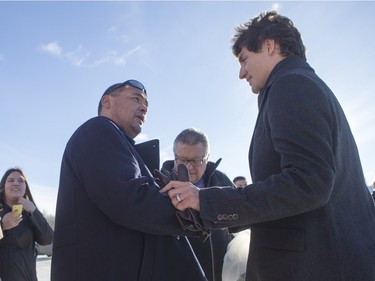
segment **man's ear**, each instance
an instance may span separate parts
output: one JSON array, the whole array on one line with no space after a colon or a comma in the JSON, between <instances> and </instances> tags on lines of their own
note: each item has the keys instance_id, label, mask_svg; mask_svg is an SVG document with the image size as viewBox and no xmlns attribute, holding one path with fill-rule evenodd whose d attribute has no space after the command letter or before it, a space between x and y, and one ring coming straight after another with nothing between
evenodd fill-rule
<instances>
[{"instance_id":1,"label":"man's ear","mask_svg":"<svg viewBox=\"0 0 375 281\"><path fill-rule=\"evenodd\" d=\"M275 51L276 47L275 45L276 45L274 40L272 39L267 39L264 41L265 47L266 49L268 54L271 55Z\"/></svg>"},{"instance_id":2,"label":"man's ear","mask_svg":"<svg viewBox=\"0 0 375 281\"><path fill-rule=\"evenodd\" d=\"M110 107L110 96L108 95L104 95L106 96L103 96L101 100L102 108L109 109Z\"/></svg>"}]
</instances>

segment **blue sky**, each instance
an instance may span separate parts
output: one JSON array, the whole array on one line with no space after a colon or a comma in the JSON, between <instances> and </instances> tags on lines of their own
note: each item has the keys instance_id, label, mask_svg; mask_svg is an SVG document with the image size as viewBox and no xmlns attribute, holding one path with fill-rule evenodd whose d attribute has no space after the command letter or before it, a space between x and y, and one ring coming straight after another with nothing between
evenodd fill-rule
<instances>
[{"instance_id":1,"label":"blue sky","mask_svg":"<svg viewBox=\"0 0 375 281\"><path fill-rule=\"evenodd\" d=\"M95 115L100 96L109 85L132 78L140 80L147 88L150 106L147 121L137 142L156 138L160 139L162 161L173 158L172 143L177 134L185 128L194 127L204 130L210 139L212 161L223 158L219 168L231 178L241 174L250 179L247 160L248 150L257 112L257 96L252 94L247 83L238 78L239 65L231 51L231 40L236 26L256 16L259 12L274 9L291 18L301 33L306 46L308 62L333 90L345 111L358 145L366 180L370 185L375 179L375 130L374 97L375 81L373 73L375 42L373 35L375 2L304 2L239 1L175 2L125 2L121 1L107 2L0 2L0 91L2 103L0 114L0 173L11 167L18 166L24 169L39 208L53 214L57 195L61 157L67 141L79 125Z\"/></svg>"}]
</instances>

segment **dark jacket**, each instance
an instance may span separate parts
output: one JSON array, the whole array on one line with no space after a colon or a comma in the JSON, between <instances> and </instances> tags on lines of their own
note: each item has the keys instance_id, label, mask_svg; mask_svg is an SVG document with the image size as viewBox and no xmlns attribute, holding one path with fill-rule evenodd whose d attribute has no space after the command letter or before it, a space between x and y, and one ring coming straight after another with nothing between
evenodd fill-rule
<instances>
[{"instance_id":1,"label":"dark jacket","mask_svg":"<svg viewBox=\"0 0 375 281\"><path fill-rule=\"evenodd\" d=\"M52 243L53 235L53 231L46 220L37 208L32 214L25 211L22 212L23 219L18 226L7 230L3 230L4 237L0 241L0 279L3 281L37 281L36 266L36 261L35 242L41 245L46 245ZM0 201L0 215L2 219L6 213L7 214L13 210L1 200Z\"/></svg>"},{"instance_id":2,"label":"dark jacket","mask_svg":"<svg viewBox=\"0 0 375 281\"><path fill-rule=\"evenodd\" d=\"M51 281L179 281L206 280L186 238L178 235L190 235L181 229L175 214L175 209L167 196L161 195L152 175L134 148L134 141L125 135L115 124L105 117L95 117L83 124L73 135L67 144L62 161L56 212L55 231L51 269Z\"/></svg>"},{"instance_id":3,"label":"dark jacket","mask_svg":"<svg viewBox=\"0 0 375 281\"><path fill-rule=\"evenodd\" d=\"M198 237L190 237L188 238L195 253L209 281L222 281L222 269L224 256L226 252L227 246L232 238L227 229L213 231L210 237L204 241ZM222 159L219 159L216 163L208 162L205 172L203 176L205 187L218 186L228 186L235 187L232 181L222 172L216 169ZM163 163L162 170L172 171L174 164L174 160L170 160ZM212 260L214 260L214 264L212 264Z\"/></svg>"},{"instance_id":4,"label":"dark jacket","mask_svg":"<svg viewBox=\"0 0 375 281\"><path fill-rule=\"evenodd\" d=\"M238 226L245 227L251 225L251 239L246 281L351 281L355 280L368 281L375 281L375 211L370 194L367 189L356 144L343 111L332 92L305 61L298 57L289 57L277 64L259 95L259 112L255 127L249 154L249 162L253 183L245 188L233 191L214 189L200 191L201 216L206 227L214 228ZM230 216L234 220L225 219Z\"/></svg>"}]
</instances>

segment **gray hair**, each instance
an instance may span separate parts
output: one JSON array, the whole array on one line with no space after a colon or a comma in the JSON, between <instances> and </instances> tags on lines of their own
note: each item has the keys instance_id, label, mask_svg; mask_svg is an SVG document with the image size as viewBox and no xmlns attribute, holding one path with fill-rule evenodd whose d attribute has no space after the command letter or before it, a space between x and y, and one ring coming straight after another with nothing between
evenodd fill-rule
<instances>
[{"instance_id":1,"label":"gray hair","mask_svg":"<svg viewBox=\"0 0 375 281\"><path fill-rule=\"evenodd\" d=\"M175 138L174 145L173 149L175 153L175 148L177 144L178 143L182 143L188 145L195 145L201 143L203 144L205 155L207 155L210 153L210 149L209 142L207 135L201 130L194 128L189 128L184 130Z\"/></svg>"}]
</instances>

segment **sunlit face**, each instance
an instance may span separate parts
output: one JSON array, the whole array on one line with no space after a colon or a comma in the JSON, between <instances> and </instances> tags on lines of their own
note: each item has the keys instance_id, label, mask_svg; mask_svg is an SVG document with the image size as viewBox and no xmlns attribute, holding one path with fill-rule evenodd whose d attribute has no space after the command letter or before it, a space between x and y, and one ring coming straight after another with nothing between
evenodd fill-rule
<instances>
[{"instance_id":1,"label":"sunlit face","mask_svg":"<svg viewBox=\"0 0 375 281\"><path fill-rule=\"evenodd\" d=\"M147 97L142 90L127 85L121 88L119 92L103 97L103 107L109 110L109 112L103 115L107 116L123 129L125 130L129 137L134 138L140 133L143 125L145 121L148 108L148 102Z\"/></svg>"},{"instance_id":2,"label":"sunlit face","mask_svg":"<svg viewBox=\"0 0 375 281\"><path fill-rule=\"evenodd\" d=\"M240 63L240 67L239 78L244 79L248 82L251 88L253 93L258 94L265 85L270 73L275 65L270 65L270 56L266 44L264 43L260 51L261 52L256 53L248 50L246 47L242 47L241 51L238 57Z\"/></svg>"},{"instance_id":3,"label":"sunlit face","mask_svg":"<svg viewBox=\"0 0 375 281\"><path fill-rule=\"evenodd\" d=\"M24 197L26 190L26 184L25 179L19 172L15 171L14 170L7 178L5 184L5 201L10 203L12 204L16 204L19 198L20 198Z\"/></svg>"},{"instance_id":4,"label":"sunlit face","mask_svg":"<svg viewBox=\"0 0 375 281\"><path fill-rule=\"evenodd\" d=\"M189 173L189 182L195 183L202 178L207 166L208 155L206 155L206 152L202 143L199 143L195 145L189 145L179 142L174 146L175 160L175 167L176 171L179 163L183 163L187 166Z\"/></svg>"}]
</instances>

